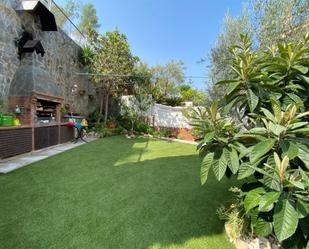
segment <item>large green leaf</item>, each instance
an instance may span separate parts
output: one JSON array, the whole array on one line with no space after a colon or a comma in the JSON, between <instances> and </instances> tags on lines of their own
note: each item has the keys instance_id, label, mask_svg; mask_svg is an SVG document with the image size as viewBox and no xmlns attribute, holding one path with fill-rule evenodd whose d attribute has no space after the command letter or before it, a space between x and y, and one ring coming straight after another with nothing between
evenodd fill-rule
<instances>
[{"instance_id":1,"label":"large green leaf","mask_svg":"<svg viewBox=\"0 0 309 249\"><path fill-rule=\"evenodd\" d=\"M307 127L305 128L296 129L290 132L298 134L304 134L308 135L309 133L309 128Z\"/></svg>"},{"instance_id":2,"label":"large green leaf","mask_svg":"<svg viewBox=\"0 0 309 249\"><path fill-rule=\"evenodd\" d=\"M203 186L206 182L208 178L208 173L210 168L213 161L214 153L208 153L203 159L201 166L201 183Z\"/></svg>"},{"instance_id":3,"label":"large green leaf","mask_svg":"<svg viewBox=\"0 0 309 249\"><path fill-rule=\"evenodd\" d=\"M268 165L273 168L267 168L264 170L268 173L263 176L263 182L266 188L270 190L281 191L280 183L280 179L278 174L276 172L276 165L274 160L274 156L270 156L267 160L267 165Z\"/></svg>"},{"instance_id":4,"label":"large green leaf","mask_svg":"<svg viewBox=\"0 0 309 249\"><path fill-rule=\"evenodd\" d=\"M226 154L224 150L223 150L219 159L214 160L212 165L213 171L217 179L220 181L224 175L225 174L228 162L228 159Z\"/></svg>"},{"instance_id":5,"label":"large green leaf","mask_svg":"<svg viewBox=\"0 0 309 249\"><path fill-rule=\"evenodd\" d=\"M303 75L298 75L300 76L296 77L302 80L308 84L309 84L309 77L307 77Z\"/></svg>"},{"instance_id":6,"label":"large green leaf","mask_svg":"<svg viewBox=\"0 0 309 249\"><path fill-rule=\"evenodd\" d=\"M283 125L275 124L271 123L270 126L272 132L277 136L279 136L282 132L286 130L286 127L282 126Z\"/></svg>"},{"instance_id":7,"label":"large green leaf","mask_svg":"<svg viewBox=\"0 0 309 249\"><path fill-rule=\"evenodd\" d=\"M234 98L233 100L229 101L229 102L226 106L225 104L224 110L224 114L228 114L232 107L233 107L237 104L236 103L240 101L240 98L238 97Z\"/></svg>"},{"instance_id":8,"label":"large green leaf","mask_svg":"<svg viewBox=\"0 0 309 249\"><path fill-rule=\"evenodd\" d=\"M288 238L294 234L296 230L298 222L298 214L293 205L292 200L288 197L284 197L286 198L281 198L276 205L274 215L274 229L276 236L279 241L282 241Z\"/></svg>"},{"instance_id":9,"label":"large green leaf","mask_svg":"<svg viewBox=\"0 0 309 249\"><path fill-rule=\"evenodd\" d=\"M279 198L281 193L279 192L268 192L262 196L260 200L259 207L259 211L266 212L270 211L272 209L273 205L278 199Z\"/></svg>"},{"instance_id":10,"label":"large green leaf","mask_svg":"<svg viewBox=\"0 0 309 249\"><path fill-rule=\"evenodd\" d=\"M249 98L248 101L251 113L252 112L253 112L257 106L259 102L259 97L250 89L249 88L248 95L249 93L248 98Z\"/></svg>"},{"instance_id":11,"label":"large green leaf","mask_svg":"<svg viewBox=\"0 0 309 249\"><path fill-rule=\"evenodd\" d=\"M232 151L230 153L230 163L228 165L231 170L233 174L236 174L239 168L239 159L238 154L236 150L237 149L232 148Z\"/></svg>"},{"instance_id":12,"label":"large green leaf","mask_svg":"<svg viewBox=\"0 0 309 249\"><path fill-rule=\"evenodd\" d=\"M294 143L290 141L282 140L279 141L280 148L281 148L283 153L282 156L282 157L287 156L291 160L295 158L298 155L299 151L298 146Z\"/></svg>"},{"instance_id":13,"label":"large green leaf","mask_svg":"<svg viewBox=\"0 0 309 249\"><path fill-rule=\"evenodd\" d=\"M309 213L309 203L304 201L299 198L298 198L296 206L296 209L298 213L298 217L301 218L302 218L306 217Z\"/></svg>"},{"instance_id":14,"label":"large green leaf","mask_svg":"<svg viewBox=\"0 0 309 249\"><path fill-rule=\"evenodd\" d=\"M230 84L226 92L227 95L231 94L236 88L237 90L237 88L241 83L239 80L238 82L234 82Z\"/></svg>"},{"instance_id":15,"label":"large green leaf","mask_svg":"<svg viewBox=\"0 0 309 249\"><path fill-rule=\"evenodd\" d=\"M290 98L291 99L296 103L301 104L303 103L301 98L297 95L293 93L287 93L287 94Z\"/></svg>"},{"instance_id":16,"label":"large green leaf","mask_svg":"<svg viewBox=\"0 0 309 249\"><path fill-rule=\"evenodd\" d=\"M308 170L309 168L309 151L308 147L307 147L304 145L299 144L298 149L299 147L298 157L304 164L307 168Z\"/></svg>"},{"instance_id":17,"label":"large green leaf","mask_svg":"<svg viewBox=\"0 0 309 249\"><path fill-rule=\"evenodd\" d=\"M215 132L208 132L204 137L204 142L207 143L209 142L214 138Z\"/></svg>"},{"instance_id":18,"label":"large green leaf","mask_svg":"<svg viewBox=\"0 0 309 249\"><path fill-rule=\"evenodd\" d=\"M274 115L278 122L280 122L280 121L282 117L281 107L280 106L277 100L271 99L271 102Z\"/></svg>"},{"instance_id":19,"label":"large green leaf","mask_svg":"<svg viewBox=\"0 0 309 249\"><path fill-rule=\"evenodd\" d=\"M250 163L246 162L244 163L242 163L239 168L237 179L240 180L252 175L253 173L254 175L255 169L252 167L250 167Z\"/></svg>"},{"instance_id":20,"label":"large green leaf","mask_svg":"<svg viewBox=\"0 0 309 249\"><path fill-rule=\"evenodd\" d=\"M259 187L259 188L254 189L250 191L245 194L244 205L246 212L247 212L251 209L259 205L260 200L262 195L265 191L263 188Z\"/></svg>"},{"instance_id":21,"label":"large green leaf","mask_svg":"<svg viewBox=\"0 0 309 249\"><path fill-rule=\"evenodd\" d=\"M250 134L266 135L268 132L266 128L262 127L256 127L251 129L247 132Z\"/></svg>"},{"instance_id":22,"label":"large green leaf","mask_svg":"<svg viewBox=\"0 0 309 249\"><path fill-rule=\"evenodd\" d=\"M255 145L252 150L250 154L250 162L254 163L255 162L258 160L272 149L276 141L275 139L268 139L266 140L261 142Z\"/></svg>"},{"instance_id":23,"label":"large green leaf","mask_svg":"<svg viewBox=\"0 0 309 249\"><path fill-rule=\"evenodd\" d=\"M232 83L239 82L238 80L224 80L217 82L216 85L224 84L228 84Z\"/></svg>"},{"instance_id":24,"label":"large green leaf","mask_svg":"<svg viewBox=\"0 0 309 249\"><path fill-rule=\"evenodd\" d=\"M266 169L266 173L267 171L268 175L264 175L264 176L263 180L265 185L268 189L277 191L281 191L280 183L280 179L278 174L274 171L269 169Z\"/></svg>"},{"instance_id":25,"label":"large green leaf","mask_svg":"<svg viewBox=\"0 0 309 249\"><path fill-rule=\"evenodd\" d=\"M308 122L296 122L298 123L294 123L288 126L289 129L293 130L304 126L309 124Z\"/></svg>"},{"instance_id":26,"label":"large green leaf","mask_svg":"<svg viewBox=\"0 0 309 249\"><path fill-rule=\"evenodd\" d=\"M300 65L295 65L291 68L295 69L303 74L306 74L308 71L308 67L307 67Z\"/></svg>"},{"instance_id":27,"label":"large green leaf","mask_svg":"<svg viewBox=\"0 0 309 249\"><path fill-rule=\"evenodd\" d=\"M268 222L262 219L263 218L258 218L257 221L254 226L254 230L256 234L260 237L264 237L267 236L272 233L272 231L273 227L271 222Z\"/></svg>"},{"instance_id":28,"label":"large green leaf","mask_svg":"<svg viewBox=\"0 0 309 249\"><path fill-rule=\"evenodd\" d=\"M276 120L274 115L268 110L264 108L261 108L262 111L267 118L268 119L274 123L276 123Z\"/></svg>"},{"instance_id":29,"label":"large green leaf","mask_svg":"<svg viewBox=\"0 0 309 249\"><path fill-rule=\"evenodd\" d=\"M212 105L211 110L211 115L213 120L216 120L219 106L218 103L218 102L219 101L215 100Z\"/></svg>"}]
</instances>

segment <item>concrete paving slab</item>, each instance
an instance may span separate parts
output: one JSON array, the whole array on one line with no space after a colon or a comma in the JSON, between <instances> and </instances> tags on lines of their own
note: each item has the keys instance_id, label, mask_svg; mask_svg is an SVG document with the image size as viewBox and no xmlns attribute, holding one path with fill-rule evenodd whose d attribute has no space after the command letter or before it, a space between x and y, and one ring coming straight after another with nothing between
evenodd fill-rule
<instances>
[{"instance_id":1,"label":"concrete paving slab","mask_svg":"<svg viewBox=\"0 0 309 249\"><path fill-rule=\"evenodd\" d=\"M40 150L10 158L4 160L0 160L0 174L5 174L17 169L28 165L58 154L68 150L72 149L81 145L86 144L83 142L78 142L76 143L70 143L62 144ZM86 141L91 142L97 139L95 138L88 138Z\"/></svg>"},{"instance_id":2,"label":"concrete paving slab","mask_svg":"<svg viewBox=\"0 0 309 249\"><path fill-rule=\"evenodd\" d=\"M5 174L10 172L23 166L19 163L8 163L4 166L6 167L0 165L0 173L1 173Z\"/></svg>"}]
</instances>

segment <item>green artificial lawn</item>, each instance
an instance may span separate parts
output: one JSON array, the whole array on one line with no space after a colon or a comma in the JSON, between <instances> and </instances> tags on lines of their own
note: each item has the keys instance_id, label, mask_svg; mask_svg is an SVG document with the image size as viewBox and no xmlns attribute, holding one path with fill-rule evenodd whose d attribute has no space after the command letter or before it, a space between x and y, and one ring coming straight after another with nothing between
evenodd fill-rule
<instances>
[{"instance_id":1,"label":"green artificial lawn","mask_svg":"<svg viewBox=\"0 0 309 249\"><path fill-rule=\"evenodd\" d=\"M218 249L233 248L224 233L223 222L218 220L216 209L230 198L229 188L231 183L225 178L219 183L211 175L206 187L200 187L200 165L195 146L171 142L151 140L142 138L131 140L121 137L113 137L96 141L33 164L5 175L0 175L0 248L33 249L62 248L105 249L154 249L161 248L178 249L189 248Z\"/></svg>"}]
</instances>

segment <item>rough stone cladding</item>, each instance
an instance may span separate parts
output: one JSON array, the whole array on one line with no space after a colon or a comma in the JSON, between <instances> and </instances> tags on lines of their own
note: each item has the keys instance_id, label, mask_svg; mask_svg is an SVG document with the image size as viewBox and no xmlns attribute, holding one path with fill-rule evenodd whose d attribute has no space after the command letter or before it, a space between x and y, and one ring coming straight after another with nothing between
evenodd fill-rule
<instances>
[{"instance_id":1,"label":"rough stone cladding","mask_svg":"<svg viewBox=\"0 0 309 249\"><path fill-rule=\"evenodd\" d=\"M68 36L59 28L57 32L45 32L41 31L40 22L38 18L29 13L16 12L15 9L21 0L0 0L0 96L6 100L8 96L11 82L16 71L23 62L19 60L18 51L16 45L16 40L24 31L32 33L34 40L40 40L46 52L44 56L35 54L34 56L37 66L47 70L61 88L64 100L64 104L70 108L70 111L86 115L95 109L96 103L95 98L89 98L89 95L96 96L93 86L86 76L77 75L78 73L85 72L78 59L81 48Z\"/></svg>"}]
</instances>

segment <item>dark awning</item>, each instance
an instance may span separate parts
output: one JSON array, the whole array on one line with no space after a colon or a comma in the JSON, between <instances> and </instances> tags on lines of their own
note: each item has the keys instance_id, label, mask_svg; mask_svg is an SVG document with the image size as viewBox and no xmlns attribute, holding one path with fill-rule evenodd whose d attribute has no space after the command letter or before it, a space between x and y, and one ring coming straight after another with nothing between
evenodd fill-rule
<instances>
[{"instance_id":1,"label":"dark awning","mask_svg":"<svg viewBox=\"0 0 309 249\"><path fill-rule=\"evenodd\" d=\"M27 11L31 13L33 13L39 16L40 18L42 29L44 31L57 31L57 26L55 18L53 14L44 4L37 0L25 0L20 3L16 10L19 11Z\"/></svg>"}]
</instances>

